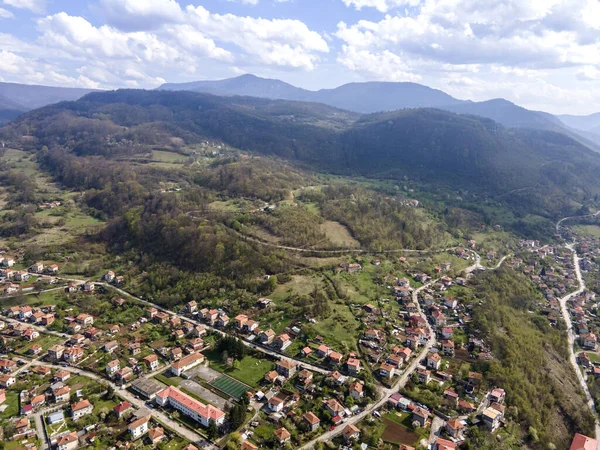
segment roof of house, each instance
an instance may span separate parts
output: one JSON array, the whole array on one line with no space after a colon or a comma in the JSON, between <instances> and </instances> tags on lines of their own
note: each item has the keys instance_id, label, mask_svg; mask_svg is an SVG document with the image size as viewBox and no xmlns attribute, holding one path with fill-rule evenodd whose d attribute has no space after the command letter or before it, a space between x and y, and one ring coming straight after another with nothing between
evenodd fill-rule
<instances>
[{"instance_id":1,"label":"roof of house","mask_svg":"<svg viewBox=\"0 0 600 450\"><path fill-rule=\"evenodd\" d=\"M298 365L293 361L284 359L279 361L275 364L278 366L287 369L295 368Z\"/></svg>"},{"instance_id":2,"label":"roof of house","mask_svg":"<svg viewBox=\"0 0 600 450\"><path fill-rule=\"evenodd\" d=\"M205 356L201 353L193 353L172 364L172 367L176 369L184 368L185 367L195 363L199 361L203 361Z\"/></svg>"},{"instance_id":3,"label":"roof of house","mask_svg":"<svg viewBox=\"0 0 600 450\"><path fill-rule=\"evenodd\" d=\"M440 450L452 450L456 449L457 445L456 443L440 438L439 437L436 441L437 449Z\"/></svg>"},{"instance_id":4,"label":"roof of house","mask_svg":"<svg viewBox=\"0 0 600 450\"><path fill-rule=\"evenodd\" d=\"M320 422L320 420L315 414L311 412L307 412L302 416L304 420L305 420L312 425L316 424Z\"/></svg>"},{"instance_id":5,"label":"roof of house","mask_svg":"<svg viewBox=\"0 0 600 450\"><path fill-rule=\"evenodd\" d=\"M72 405L71 407L72 411L76 411L84 409L89 407L92 406L89 400L85 399Z\"/></svg>"},{"instance_id":6,"label":"roof of house","mask_svg":"<svg viewBox=\"0 0 600 450\"><path fill-rule=\"evenodd\" d=\"M117 414L119 414L127 410L132 407L131 403L130 403L127 401L123 401L123 402L115 406L113 409Z\"/></svg>"},{"instance_id":7,"label":"roof of house","mask_svg":"<svg viewBox=\"0 0 600 450\"><path fill-rule=\"evenodd\" d=\"M574 437L571 445L569 450L596 450L598 445L598 441L597 440L581 434L576 433Z\"/></svg>"},{"instance_id":8,"label":"roof of house","mask_svg":"<svg viewBox=\"0 0 600 450\"><path fill-rule=\"evenodd\" d=\"M57 438L57 446L60 446L65 445L78 440L78 437L77 432L74 431L67 434L65 434Z\"/></svg>"},{"instance_id":9,"label":"roof of house","mask_svg":"<svg viewBox=\"0 0 600 450\"><path fill-rule=\"evenodd\" d=\"M274 434L279 441L284 440L290 438L291 436L290 432L286 429L286 428L282 427L278 429L274 432Z\"/></svg>"},{"instance_id":10,"label":"roof of house","mask_svg":"<svg viewBox=\"0 0 600 450\"><path fill-rule=\"evenodd\" d=\"M140 418L130 423L128 427L132 430L136 429L145 424L150 420L150 416L149 415Z\"/></svg>"}]
</instances>

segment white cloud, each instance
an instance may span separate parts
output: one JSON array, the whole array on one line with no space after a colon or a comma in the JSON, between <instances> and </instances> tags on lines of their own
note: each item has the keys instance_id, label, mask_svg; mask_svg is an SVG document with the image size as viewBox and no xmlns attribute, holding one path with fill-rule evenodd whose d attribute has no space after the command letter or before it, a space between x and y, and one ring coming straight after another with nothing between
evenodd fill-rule
<instances>
[{"instance_id":1,"label":"white cloud","mask_svg":"<svg viewBox=\"0 0 600 450\"><path fill-rule=\"evenodd\" d=\"M184 14L179 4L176 0L100 0L99 5L99 10L106 17L108 24L129 31L155 29L166 23L180 23L184 21Z\"/></svg>"},{"instance_id":2,"label":"white cloud","mask_svg":"<svg viewBox=\"0 0 600 450\"><path fill-rule=\"evenodd\" d=\"M410 6L414 7L420 4L422 0L342 0L345 5L349 7L353 6L356 10L360 10L364 8L374 8L381 12L386 12L394 8L405 6Z\"/></svg>"},{"instance_id":3,"label":"white cloud","mask_svg":"<svg viewBox=\"0 0 600 450\"><path fill-rule=\"evenodd\" d=\"M196 7L188 6L187 11L190 16L190 24L216 40L235 45L244 51L248 61L271 65L312 70L320 59L319 54L328 53L329 48L323 37L318 33L309 29L302 21L287 19L267 19L237 16L232 14L221 15L212 13L200 6Z\"/></svg>"},{"instance_id":4,"label":"white cloud","mask_svg":"<svg viewBox=\"0 0 600 450\"><path fill-rule=\"evenodd\" d=\"M0 18L12 18L14 17L13 13L3 8L0 8Z\"/></svg>"},{"instance_id":5,"label":"white cloud","mask_svg":"<svg viewBox=\"0 0 600 450\"><path fill-rule=\"evenodd\" d=\"M27 9L35 13L44 13L46 6L46 0L2 0L3 4L16 8L23 9Z\"/></svg>"},{"instance_id":6,"label":"white cloud","mask_svg":"<svg viewBox=\"0 0 600 450\"><path fill-rule=\"evenodd\" d=\"M230 2L245 4L248 5L257 5L259 2L259 0L226 0ZM281 1L285 1L287 0L283 0Z\"/></svg>"}]
</instances>

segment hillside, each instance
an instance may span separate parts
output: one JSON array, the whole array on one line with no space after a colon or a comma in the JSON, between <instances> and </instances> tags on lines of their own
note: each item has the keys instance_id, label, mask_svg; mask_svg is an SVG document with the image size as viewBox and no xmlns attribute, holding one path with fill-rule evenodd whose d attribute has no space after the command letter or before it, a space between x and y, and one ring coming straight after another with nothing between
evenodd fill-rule
<instances>
[{"instance_id":1,"label":"hillside","mask_svg":"<svg viewBox=\"0 0 600 450\"><path fill-rule=\"evenodd\" d=\"M522 127L558 131L569 135L595 150L600 151L595 143L600 141L600 136L595 136L579 126L571 125L569 121L563 120L544 112L529 110L503 99L476 102L459 100L439 90L415 83L405 82L367 82L346 84L333 89L324 89L313 91L299 88L279 80L261 78L253 75L243 75L235 78L212 81L201 81L186 83L168 83L160 86L158 90L187 90L223 96L248 96L264 98L316 102L360 113L372 113L411 108L437 108L461 114L475 115L491 119L507 127Z\"/></svg>"},{"instance_id":2,"label":"hillside","mask_svg":"<svg viewBox=\"0 0 600 450\"><path fill-rule=\"evenodd\" d=\"M95 91L91 89L71 88L55 87L36 85L30 85L0 82L0 109L2 108L3 98L11 102L20 106L22 108L10 108L13 109L20 109L29 110L37 108L62 101L73 101L78 99L86 94Z\"/></svg>"},{"instance_id":3,"label":"hillside","mask_svg":"<svg viewBox=\"0 0 600 450\"><path fill-rule=\"evenodd\" d=\"M529 189L526 195L518 198L519 203L534 204L547 215L557 214L575 206L572 201L587 202L600 193L600 184L595 174L600 170L600 156L568 136L550 131L518 129L508 130L488 119L457 115L439 110L419 109L360 116L323 105L236 97L231 98L185 92L123 90L113 92L89 94L79 101L49 106L26 114L2 130L3 139L17 141L31 130L38 146L63 146L78 154L118 155L143 151L145 145L170 145L173 138L180 138L186 143L200 142L204 139L215 139L237 148L283 157L308 163L321 170L342 174L356 174L397 179L407 176L420 182L492 196L515 190Z\"/></svg>"}]
</instances>

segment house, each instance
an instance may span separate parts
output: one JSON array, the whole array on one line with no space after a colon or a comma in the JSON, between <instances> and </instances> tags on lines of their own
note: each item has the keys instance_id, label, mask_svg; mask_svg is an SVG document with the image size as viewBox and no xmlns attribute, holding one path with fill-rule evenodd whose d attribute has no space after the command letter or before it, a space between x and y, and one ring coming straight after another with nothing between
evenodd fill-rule
<instances>
[{"instance_id":1,"label":"house","mask_svg":"<svg viewBox=\"0 0 600 450\"><path fill-rule=\"evenodd\" d=\"M106 343L105 343L103 347L103 350L108 353L111 354L116 350L118 349L119 345L117 341L110 341Z\"/></svg>"},{"instance_id":2,"label":"house","mask_svg":"<svg viewBox=\"0 0 600 450\"><path fill-rule=\"evenodd\" d=\"M357 263L352 263L347 265L347 272L351 274L359 271L363 269L362 268L361 264Z\"/></svg>"},{"instance_id":3,"label":"house","mask_svg":"<svg viewBox=\"0 0 600 450\"><path fill-rule=\"evenodd\" d=\"M476 409L474 404L469 402L465 400L459 400L458 403L458 407L459 411L463 412L468 414L474 412Z\"/></svg>"},{"instance_id":4,"label":"house","mask_svg":"<svg viewBox=\"0 0 600 450\"><path fill-rule=\"evenodd\" d=\"M348 424L344 429L342 433L344 440L348 443L352 441L358 440L360 436L360 431L357 427L352 424Z\"/></svg>"},{"instance_id":5,"label":"house","mask_svg":"<svg viewBox=\"0 0 600 450\"><path fill-rule=\"evenodd\" d=\"M4 389L0 389L0 405L6 401L6 391Z\"/></svg>"},{"instance_id":6,"label":"house","mask_svg":"<svg viewBox=\"0 0 600 450\"><path fill-rule=\"evenodd\" d=\"M104 278L106 282L110 283L114 280L116 275L115 274L113 271L109 271L105 274Z\"/></svg>"},{"instance_id":7,"label":"house","mask_svg":"<svg viewBox=\"0 0 600 450\"><path fill-rule=\"evenodd\" d=\"M264 377L264 380L268 383L272 384L276 381L279 376L279 374L274 370L267 372Z\"/></svg>"},{"instance_id":8,"label":"house","mask_svg":"<svg viewBox=\"0 0 600 450\"><path fill-rule=\"evenodd\" d=\"M210 421L214 421L218 425L223 425L225 418L225 413L219 409L211 405L206 405L182 392L177 388L170 386L156 394L155 401L161 406L170 406L195 420L205 427L208 427Z\"/></svg>"},{"instance_id":9,"label":"house","mask_svg":"<svg viewBox=\"0 0 600 450\"><path fill-rule=\"evenodd\" d=\"M581 343L584 349L595 350L596 350L597 346L597 338L595 334L591 333L586 333L581 335Z\"/></svg>"},{"instance_id":10,"label":"house","mask_svg":"<svg viewBox=\"0 0 600 450\"><path fill-rule=\"evenodd\" d=\"M68 293L73 293L77 292L78 288L79 288L77 283L72 282L66 287L65 288L65 292Z\"/></svg>"},{"instance_id":11,"label":"house","mask_svg":"<svg viewBox=\"0 0 600 450\"><path fill-rule=\"evenodd\" d=\"M319 428L320 424L320 420L315 414L311 412L307 412L302 416L302 420L308 431L313 432L317 430Z\"/></svg>"},{"instance_id":12,"label":"house","mask_svg":"<svg viewBox=\"0 0 600 450\"><path fill-rule=\"evenodd\" d=\"M259 324L257 321L252 320L248 320L245 325L244 324L243 331L246 333L251 333L255 331L258 328Z\"/></svg>"},{"instance_id":13,"label":"house","mask_svg":"<svg viewBox=\"0 0 600 450\"><path fill-rule=\"evenodd\" d=\"M0 372L6 373L10 373L12 371L16 368L16 362L8 359L0 359Z\"/></svg>"},{"instance_id":14,"label":"house","mask_svg":"<svg viewBox=\"0 0 600 450\"><path fill-rule=\"evenodd\" d=\"M135 342L128 345L128 350L130 354L134 356L140 354L141 352L141 344L137 342Z\"/></svg>"},{"instance_id":15,"label":"house","mask_svg":"<svg viewBox=\"0 0 600 450\"><path fill-rule=\"evenodd\" d=\"M256 450L260 449L254 444L247 440L245 441L244 441L242 445L241 450Z\"/></svg>"},{"instance_id":16,"label":"house","mask_svg":"<svg viewBox=\"0 0 600 450\"><path fill-rule=\"evenodd\" d=\"M418 369L417 372L417 376L420 383L427 384L431 379L431 372L427 370L422 369Z\"/></svg>"},{"instance_id":17,"label":"house","mask_svg":"<svg viewBox=\"0 0 600 450\"><path fill-rule=\"evenodd\" d=\"M383 336L380 330L370 329L364 333L364 338L367 340L379 341L382 340Z\"/></svg>"},{"instance_id":18,"label":"house","mask_svg":"<svg viewBox=\"0 0 600 450\"><path fill-rule=\"evenodd\" d=\"M70 398L70 387L68 386L64 386L57 389L53 392L54 397L54 401L57 403L64 402L68 401Z\"/></svg>"},{"instance_id":19,"label":"house","mask_svg":"<svg viewBox=\"0 0 600 450\"><path fill-rule=\"evenodd\" d=\"M71 409L73 420L77 420L82 417L86 415L91 414L93 410L93 405L86 399L71 405Z\"/></svg>"},{"instance_id":20,"label":"house","mask_svg":"<svg viewBox=\"0 0 600 450\"><path fill-rule=\"evenodd\" d=\"M51 264L47 269L49 273L53 274L57 274L59 270L59 268L57 264Z\"/></svg>"},{"instance_id":21,"label":"house","mask_svg":"<svg viewBox=\"0 0 600 450\"><path fill-rule=\"evenodd\" d=\"M139 438L148 432L148 425L150 420L150 416L144 416L132 422L128 425L128 430L131 434L134 440Z\"/></svg>"},{"instance_id":22,"label":"house","mask_svg":"<svg viewBox=\"0 0 600 450\"><path fill-rule=\"evenodd\" d=\"M438 438L434 443L432 447L432 450L454 450L457 448L457 444L451 441L440 438Z\"/></svg>"},{"instance_id":23,"label":"house","mask_svg":"<svg viewBox=\"0 0 600 450\"><path fill-rule=\"evenodd\" d=\"M32 355L38 355L43 349L43 347L42 346L38 344L34 344L29 348L28 353Z\"/></svg>"},{"instance_id":24,"label":"house","mask_svg":"<svg viewBox=\"0 0 600 450\"><path fill-rule=\"evenodd\" d=\"M76 321L83 326L89 326L93 325L94 321L94 320L93 316L84 313L77 315Z\"/></svg>"},{"instance_id":25,"label":"house","mask_svg":"<svg viewBox=\"0 0 600 450\"><path fill-rule=\"evenodd\" d=\"M40 262L38 262L31 266L29 270L34 273L39 273L37 274L43 273L44 269L44 264Z\"/></svg>"},{"instance_id":26,"label":"house","mask_svg":"<svg viewBox=\"0 0 600 450\"><path fill-rule=\"evenodd\" d=\"M133 376L133 370L129 367L125 367L115 372L115 377L118 383L124 383L128 380Z\"/></svg>"},{"instance_id":27,"label":"house","mask_svg":"<svg viewBox=\"0 0 600 450\"><path fill-rule=\"evenodd\" d=\"M412 421L417 421L422 428L426 426L429 420L429 412L419 407L416 407L412 412Z\"/></svg>"},{"instance_id":28,"label":"house","mask_svg":"<svg viewBox=\"0 0 600 450\"><path fill-rule=\"evenodd\" d=\"M248 320L248 316L244 314L238 314L240 315L236 316L234 320L235 320L236 325L235 325L237 330L242 331L243 328Z\"/></svg>"},{"instance_id":29,"label":"house","mask_svg":"<svg viewBox=\"0 0 600 450\"><path fill-rule=\"evenodd\" d=\"M26 271L18 271L14 273L14 278L16 281L20 281L25 282L29 280L30 276L30 274Z\"/></svg>"},{"instance_id":30,"label":"house","mask_svg":"<svg viewBox=\"0 0 600 450\"><path fill-rule=\"evenodd\" d=\"M359 359L355 358L349 358L346 363L348 370L348 372L352 375L356 375L360 373L361 369L361 364Z\"/></svg>"},{"instance_id":31,"label":"house","mask_svg":"<svg viewBox=\"0 0 600 450\"><path fill-rule=\"evenodd\" d=\"M150 441L153 445L157 445L160 442L166 438L164 430L164 428L160 427L156 427L148 430L148 437Z\"/></svg>"},{"instance_id":32,"label":"house","mask_svg":"<svg viewBox=\"0 0 600 450\"><path fill-rule=\"evenodd\" d=\"M261 331L261 332L258 336L258 340L261 344L266 345L270 344L275 338L275 333L273 330L269 329L266 331Z\"/></svg>"},{"instance_id":33,"label":"house","mask_svg":"<svg viewBox=\"0 0 600 450\"><path fill-rule=\"evenodd\" d=\"M573 439L569 450L596 450L598 447L598 442L597 440L581 434L580 433L576 433Z\"/></svg>"},{"instance_id":34,"label":"house","mask_svg":"<svg viewBox=\"0 0 600 450\"><path fill-rule=\"evenodd\" d=\"M193 301L189 301L186 305L186 311L190 314L192 314L197 311L197 302L192 300Z\"/></svg>"},{"instance_id":35,"label":"house","mask_svg":"<svg viewBox=\"0 0 600 450\"><path fill-rule=\"evenodd\" d=\"M11 257L4 257L2 260L2 265L5 267L10 267L14 266L15 262L15 259Z\"/></svg>"},{"instance_id":36,"label":"house","mask_svg":"<svg viewBox=\"0 0 600 450\"><path fill-rule=\"evenodd\" d=\"M59 382L63 382L67 381L70 377L70 373L66 371L62 370L57 372L56 372L53 377L54 380Z\"/></svg>"},{"instance_id":37,"label":"house","mask_svg":"<svg viewBox=\"0 0 600 450\"><path fill-rule=\"evenodd\" d=\"M361 400L364 396L363 388L363 384L358 381L353 382L349 387L349 392L350 396L356 400Z\"/></svg>"},{"instance_id":38,"label":"house","mask_svg":"<svg viewBox=\"0 0 600 450\"><path fill-rule=\"evenodd\" d=\"M190 369L195 366L204 362L205 358L202 353L193 353L173 363L170 370L175 376L181 376L185 371Z\"/></svg>"},{"instance_id":39,"label":"house","mask_svg":"<svg viewBox=\"0 0 600 450\"><path fill-rule=\"evenodd\" d=\"M453 356L455 352L455 345L453 341L447 340L443 340L442 343L442 350L445 356Z\"/></svg>"},{"instance_id":40,"label":"house","mask_svg":"<svg viewBox=\"0 0 600 450\"><path fill-rule=\"evenodd\" d=\"M282 334L276 338L273 345L278 349L283 352L286 349L292 344L292 342L289 335L287 334Z\"/></svg>"},{"instance_id":41,"label":"house","mask_svg":"<svg viewBox=\"0 0 600 450\"><path fill-rule=\"evenodd\" d=\"M267 407L270 411L275 413L280 412L284 409L285 401L279 397L275 396L268 400Z\"/></svg>"},{"instance_id":42,"label":"house","mask_svg":"<svg viewBox=\"0 0 600 450\"><path fill-rule=\"evenodd\" d=\"M277 373L289 379L296 373L297 368L297 364L293 361L284 359L277 362L276 365L276 369Z\"/></svg>"},{"instance_id":43,"label":"house","mask_svg":"<svg viewBox=\"0 0 600 450\"><path fill-rule=\"evenodd\" d=\"M333 364L341 364L343 357L343 355L337 352L333 351L329 353L329 361Z\"/></svg>"},{"instance_id":44,"label":"house","mask_svg":"<svg viewBox=\"0 0 600 450\"><path fill-rule=\"evenodd\" d=\"M437 353L430 353L427 355L426 362L426 367L430 369L439 370L441 366L441 362L442 360L441 356Z\"/></svg>"},{"instance_id":45,"label":"house","mask_svg":"<svg viewBox=\"0 0 600 450\"><path fill-rule=\"evenodd\" d=\"M45 404L46 400L45 395L41 394L36 396L31 399L31 404L33 408L37 408Z\"/></svg>"},{"instance_id":46,"label":"house","mask_svg":"<svg viewBox=\"0 0 600 450\"><path fill-rule=\"evenodd\" d=\"M64 360L71 363L75 363L84 357L84 352L82 348L78 346L74 346L64 351L63 356Z\"/></svg>"},{"instance_id":47,"label":"house","mask_svg":"<svg viewBox=\"0 0 600 450\"><path fill-rule=\"evenodd\" d=\"M461 432L465 426L462 422L456 419L453 419L448 421L445 426L445 430L449 436L453 437L454 438L458 438Z\"/></svg>"},{"instance_id":48,"label":"house","mask_svg":"<svg viewBox=\"0 0 600 450\"><path fill-rule=\"evenodd\" d=\"M304 347L301 351L301 353L303 357L307 357L314 352L312 350L310 347Z\"/></svg>"},{"instance_id":49,"label":"house","mask_svg":"<svg viewBox=\"0 0 600 450\"><path fill-rule=\"evenodd\" d=\"M116 359L106 364L106 369L105 367L108 376L111 377L115 375L118 370L120 370L120 360Z\"/></svg>"},{"instance_id":50,"label":"house","mask_svg":"<svg viewBox=\"0 0 600 450\"><path fill-rule=\"evenodd\" d=\"M31 328L28 328L23 334L23 338L26 340L31 341L36 339L39 338L39 332Z\"/></svg>"},{"instance_id":51,"label":"house","mask_svg":"<svg viewBox=\"0 0 600 450\"><path fill-rule=\"evenodd\" d=\"M454 330L453 328L445 327L442 329L441 335L442 333L442 339L447 340L452 339L454 334Z\"/></svg>"},{"instance_id":52,"label":"house","mask_svg":"<svg viewBox=\"0 0 600 450\"><path fill-rule=\"evenodd\" d=\"M86 282L85 284L84 282L83 288L84 292L89 293L94 292L95 290L95 284L92 282Z\"/></svg>"},{"instance_id":53,"label":"house","mask_svg":"<svg viewBox=\"0 0 600 450\"><path fill-rule=\"evenodd\" d=\"M496 388L494 389L493 389L489 395L489 398L490 402L495 403L503 404L504 402L505 397L506 393L505 393L504 389Z\"/></svg>"},{"instance_id":54,"label":"house","mask_svg":"<svg viewBox=\"0 0 600 450\"><path fill-rule=\"evenodd\" d=\"M152 354L143 358L143 362L145 363L147 368L151 371L153 371L157 369L159 365L159 360L157 356L158 355Z\"/></svg>"},{"instance_id":55,"label":"house","mask_svg":"<svg viewBox=\"0 0 600 450\"><path fill-rule=\"evenodd\" d=\"M321 344L317 349L316 353L317 353L318 356L323 358L327 357L331 353L331 349L325 345Z\"/></svg>"},{"instance_id":56,"label":"house","mask_svg":"<svg viewBox=\"0 0 600 450\"><path fill-rule=\"evenodd\" d=\"M223 328L227 326L229 322L229 317L225 314L219 314L216 324L217 327Z\"/></svg>"},{"instance_id":57,"label":"house","mask_svg":"<svg viewBox=\"0 0 600 450\"><path fill-rule=\"evenodd\" d=\"M281 444L283 444L291 439L291 435L289 431L285 428L281 427L274 432L275 437L281 446Z\"/></svg>"},{"instance_id":58,"label":"house","mask_svg":"<svg viewBox=\"0 0 600 450\"><path fill-rule=\"evenodd\" d=\"M382 363L379 369L379 374L382 378L389 379L393 378L395 374L395 369L396 369L393 365L386 363Z\"/></svg>"},{"instance_id":59,"label":"house","mask_svg":"<svg viewBox=\"0 0 600 450\"><path fill-rule=\"evenodd\" d=\"M438 310L434 310L431 314L432 317L436 326L441 327L446 325L446 318L444 314L440 311Z\"/></svg>"},{"instance_id":60,"label":"house","mask_svg":"<svg viewBox=\"0 0 600 450\"><path fill-rule=\"evenodd\" d=\"M267 298L259 298L257 302L257 306L261 309L265 309L271 305L272 304L272 300Z\"/></svg>"},{"instance_id":61,"label":"house","mask_svg":"<svg viewBox=\"0 0 600 450\"><path fill-rule=\"evenodd\" d=\"M72 432L68 432L59 436L56 440L56 446L58 450L76 450L79 446L78 436L76 431Z\"/></svg>"},{"instance_id":62,"label":"house","mask_svg":"<svg viewBox=\"0 0 600 450\"><path fill-rule=\"evenodd\" d=\"M336 399L332 398L325 402L325 408L331 415L333 417L343 414L344 408Z\"/></svg>"},{"instance_id":63,"label":"house","mask_svg":"<svg viewBox=\"0 0 600 450\"><path fill-rule=\"evenodd\" d=\"M499 428L501 419L503 418L503 413L492 407L487 407L480 416L484 424L493 432Z\"/></svg>"},{"instance_id":64,"label":"house","mask_svg":"<svg viewBox=\"0 0 600 450\"><path fill-rule=\"evenodd\" d=\"M183 355L181 348L177 347L170 349L169 354L169 358L174 361L177 361L181 359Z\"/></svg>"},{"instance_id":65,"label":"house","mask_svg":"<svg viewBox=\"0 0 600 450\"><path fill-rule=\"evenodd\" d=\"M119 419L123 417L129 412L131 412L132 408L132 404L127 401L123 401L114 407L113 410L117 415Z\"/></svg>"}]
</instances>

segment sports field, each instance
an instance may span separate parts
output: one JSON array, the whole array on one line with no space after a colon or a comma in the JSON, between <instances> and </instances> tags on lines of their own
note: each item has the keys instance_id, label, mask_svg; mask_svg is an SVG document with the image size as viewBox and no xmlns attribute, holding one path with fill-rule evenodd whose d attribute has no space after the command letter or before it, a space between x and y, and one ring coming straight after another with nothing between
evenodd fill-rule
<instances>
[{"instance_id":1,"label":"sports field","mask_svg":"<svg viewBox=\"0 0 600 450\"><path fill-rule=\"evenodd\" d=\"M236 399L240 399L242 395L251 390L250 387L228 376L223 375L209 383L210 385L219 390Z\"/></svg>"}]
</instances>

